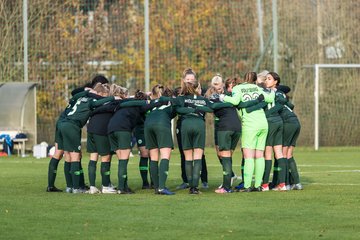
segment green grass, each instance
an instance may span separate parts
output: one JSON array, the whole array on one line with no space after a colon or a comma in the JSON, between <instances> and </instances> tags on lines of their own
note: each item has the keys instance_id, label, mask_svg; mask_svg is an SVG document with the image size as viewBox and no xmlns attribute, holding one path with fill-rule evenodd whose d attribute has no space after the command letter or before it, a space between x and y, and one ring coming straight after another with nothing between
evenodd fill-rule
<instances>
[{"instance_id":1,"label":"green grass","mask_svg":"<svg viewBox=\"0 0 360 240\"><path fill-rule=\"evenodd\" d=\"M133 195L75 195L63 193L46 193L48 159L5 157L0 158L0 239L152 239L319 239L360 239L360 150L356 148L322 148L318 153L309 148L296 149L296 158L305 190L301 191L253 193L237 193L225 195L214 194L214 190L221 182L221 169L212 149L208 148L206 152L209 174L210 189L197 196L189 195L186 190L177 191L175 196L155 196L151 190L140 190L140 176L137 169L138 158L131 158L129 165L129 184L137 193ZM171 190L181 183L180 176L179 154L174 150L170 168L168 186ZM63 162L60 162L56 186L64 189ZM234 158L234 169L240 174L240 155L238 151ZM112 182L117 183L117 161L113 162ZM84 158L83 165L86 172L88 158ZM96 180L100 184L99 173Z\"/></svg>"}]
</instances>

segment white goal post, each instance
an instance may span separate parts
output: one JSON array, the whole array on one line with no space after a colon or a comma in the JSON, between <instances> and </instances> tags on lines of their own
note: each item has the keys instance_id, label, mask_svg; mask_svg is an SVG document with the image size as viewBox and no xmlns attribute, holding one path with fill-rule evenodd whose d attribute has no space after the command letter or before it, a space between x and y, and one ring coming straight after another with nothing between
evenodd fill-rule
<instances>
[{"instance_id":1,"label":"white goal post","mask_svg":"<svg viewBox=\"0 0 360 240\"><path fill-rule=\"evenodd\" d=\"M314 81L314 112L315 116L314 133L314 146L315 150L319 150L319 72L320 68L360 68L360 64L316 64L314 65L305 65L305 67L309 67L314 68L315 72Z\"/></svg>"}]
</instances>

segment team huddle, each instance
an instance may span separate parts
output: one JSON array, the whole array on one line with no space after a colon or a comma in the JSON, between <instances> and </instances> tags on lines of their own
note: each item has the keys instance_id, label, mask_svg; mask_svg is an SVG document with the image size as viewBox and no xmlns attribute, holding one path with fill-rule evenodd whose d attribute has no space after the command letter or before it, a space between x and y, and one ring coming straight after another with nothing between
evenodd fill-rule
<instances>
[{"instance_id":1,"label":"team huddle","mask_svg":"<svg viewBox=\"0 0 360 240\"><path fill-rule=\"evenodd\" d=\"M150 95L138 90L133 97L129 97L127 89L115 84L110 84L104 76L99 75L83 88L75 89L67 107L61 114L56 124L55 143L56 150L49 163L47 192L62 192L54 185L59 161L64 157L64 172L68 193L79 193L130 194L135 192L128 186L128 162L132 147L131 142L134 135L138 146L140 158L139 167L142 182L142 189L154 188L155 194L166 195L176 194L166 187L171 155L174 146L173 142L171 120L177 117L176 134L181 158L182 182L176 189L189 189L189 194L199 194L200 179L202 188L208 188L206 162L204 154L205 142L205 114L214 114L214 136L216 152L223 169L223 183L214 191L222 195L236 191L247 192L303 190L293 153L300 130L300 123L293 110L294 106L289 100L287 94L291 89L280 84L280 78L277 73L264 71L258 74L251 72L246 73L241 83L237 83L236 79L228 79L224 82L221 75L214 76L205 94L194 71L189 67L183 72L181 86L175 90L158 84L153 87ZM87 123L87 150L90 154L88 169L90 187L86 188L81 161L81 130ZM232 155L240 139L242 155L242 183L232 188L233 180L237 178L232 169ZM118 183L116 188L110 181L111 158L113 154L118 158ZM96 174L97 162L100 157L101 189L96 188ZM273 172L273 180L269 183L272 168ZM275 159L273 167L272 160L273 155Z\"/></svg>"}]
</instances>

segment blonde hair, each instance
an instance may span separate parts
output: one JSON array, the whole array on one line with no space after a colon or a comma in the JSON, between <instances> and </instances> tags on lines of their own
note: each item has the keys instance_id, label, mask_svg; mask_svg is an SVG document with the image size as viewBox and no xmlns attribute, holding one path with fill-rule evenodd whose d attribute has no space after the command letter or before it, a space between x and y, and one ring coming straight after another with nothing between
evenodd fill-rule
<instances>
[{"instance_id":1,"label":"blonde hair","mask_svg":"<svg viewBox=\"0 0 360 240\"><path fill-rule=\"evenodd\" d=\"M267 74L269 74L269 71L265 70L263 70L263 71L257 74L257 79L256 81L259 85L259 83L263 83L266 79Z\"/></svg>"},{"instance_id":2,"label":"blonde hair","mask_svg":"<svg viewBox=\"0 0 360 240\"><path fill-rule=\"evenodd\" d=\"M117 96L123 99L127 97L128 93L128 89L127 89L116 84L112 84L110 87L110 90L109 95L112 96Z\"/></svg>"},{"instance_id":3,"label":"blonde hair","mask_svg":"<svg viewBox=\"0 0 360 240\"><path fill-rule=\"evenodd\" d=\"M223 80L222 76L218 73L219 74L217 74L213 77L211 81L211 85L212 87L216 86L221 83L223 84L224 83Z\"/></svg>"},{"instance_id":4,"label":"blonde hair","mask_svg":"<svg viewBox=\"0 0 360 240\"><path fill-rule=\"evenodd\" d=\"M96 84L93 89L95 91L99 94L103 95L107 95L108 97L110 88L108 84L96 83Z\"/></svg>"}]
</instances>

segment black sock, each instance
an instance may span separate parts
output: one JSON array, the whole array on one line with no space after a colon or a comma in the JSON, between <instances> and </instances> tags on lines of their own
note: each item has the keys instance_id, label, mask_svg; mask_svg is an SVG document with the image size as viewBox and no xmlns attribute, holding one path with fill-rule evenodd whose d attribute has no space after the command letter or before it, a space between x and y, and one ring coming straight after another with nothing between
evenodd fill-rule
<instances>
[{"instance_id":1,"label":"black sock","mask_svg":"<svg viewBox=\"0 0 360 240\"><path fill-rule=\"evenodd\" d=\"M95 186L96 178L96 168L97 163L96 159L94 162L94 160L90 160L88 166L88 174L90 185L91 186Z\"/></svg>"},{"instance_id":2,"label":"black sock","mask_svg":"<svg viewBox=\"0 0 360 240\"><path fill-rule=\"evenodd\" d=\"M101 170L100 168L102 179L102 186L108 187L110 184L110 162L101 162Z\"/></svg>"},{"instance_id":3,"label":"black sock","mask_svg":"<svg viewBox=\"0 0 360 240\"><path fill-rule=\"evenodd\" d=\"M193 187L198 187L199 183L200 176L202 167L202 160L200 159L194 159L193 176Z\"/></svg>"},{"instance_id":4,"label":"black sock","mask_svg":"<svg viewBox=\"0 0 360 240\"><path fill-rule=\"evenodd\" d=\"M224 157L222 158L223 172L223 187L227 189L230 189L231 187L231 174L232 172L231 157Z\"/></svg>"},{"instance_id":5,"label":"black sock","mask_svg":"<svg viewBox=\"0 0 360 240\"><path fill-rule=\"evenodd\" d=\"M289 167L291 174L291 180L292 184L296 184L300 183L300 179L297 167L297 165L293 157L288 159Z\"/></svg>"},{"instance_id":6,"label":"black sock","mask_svg":"<svg viewBox=\"0 0 360 240\"><path fill-rule=\"evenodd\" d=\"M268 184L269 182L270 176L272 165L272 161L270 158L269 160L265 160L265 168L263 178L263 184Z\"/></svg>"},{"instance_id":7,"label":"black sock","mask_svg":"<svg viewBox=\"0 0 360 240\"><path fill-rule=\"evenodd\" d=\"M159 189L164 189L166 186L166 182L168 174L169 166L169 160L167 159L161 159L160 165L159 168Z\"/></svg>"},{"instance_id":8,"label":"black sock","mask_svg":"<svg viewBox=\"0 0 360 240\"><path fill-rule=\"evenodd\" d=\"M193 170L194 166L193 165L193 161L185 161L185 169L188 182L190 187L194 187L193 184Z\"/></svg>"},{"instance_id":9,"label":"black sock","mask_svg":"<svg viewBox=\"0 0 360 240\"><path fill-rule=\"evenodd\" d=\"M53 158L52 157L49 163L48 172L48 187L54 187L54 183L56 178L58 165L60 160Z\"/></svg>"},{"instance_id":10,"label":"black sock","mask_svg":"<svg viewBox=\"0 0 360 240\"><path fill-rule=\"evenodd\" d=\"M73 186L74 189L79 189L80 187L80 177L81 173L80 166L80 162L71 162L71 171Z\"/></svg>"},{"instance_id":11,"label":"black sock","mask_svg":"<svg viewBox=\"0 0 360 240\"><path fill-rule=\"evenodd\" d=\"M73 185L71 171L71 162L66 162L65 160L64 165L64 173L67 187L69 188L73 188Z\"/></svg>"},{"instance_id":12,"label":"black sock","mask_svg":"<svg viewBox=\"0 0 360 240\"><path fill-rule=\"evenodd\" d=\"M143 157L140 157L139 164L139 169L140 173L143 183L143 185L149 185L148 178L148 173L149 169L148 164L148 158L146 157L147 158Z\"/></svg>"},{"instance_id":13,"label":"black sock","mask_svg":"<svg viewBox=\"0 0 360 240\"><path fill-rule=\"evenodd\" d=\"M127 173L127 169L128 159L119 159L118 162L118 188L120 191L124 191L126 186Z\"/></svg>"},{"instance_id":14,"label":"black sock","mask_svg":"<svg viewBox=\"0 0 360 240\"><path fill-rule=\"evenodd\" d=\"M155 161L151 160L150 163L150 171L151 179L152 179L154 184L153 184L155 188L159 188L159 172L158 161Z\"/></svg>"}]
</instances>

